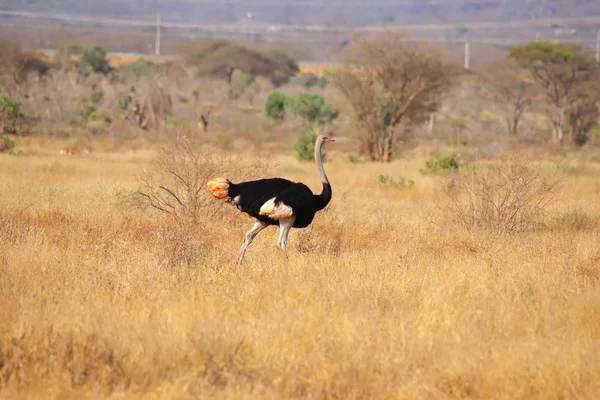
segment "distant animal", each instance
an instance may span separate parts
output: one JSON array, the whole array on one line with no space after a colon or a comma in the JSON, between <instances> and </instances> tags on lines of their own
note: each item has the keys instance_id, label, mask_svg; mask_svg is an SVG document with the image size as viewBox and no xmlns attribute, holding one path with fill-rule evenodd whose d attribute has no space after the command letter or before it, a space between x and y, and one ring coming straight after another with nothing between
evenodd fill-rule
<instances>
[{"instance_id":1,"label":"distant animal","mask_svg":"<svg viewBox=\"0 0 600 400\"><path fill-rule=\"evenodd\" d=\"M61 154L66 155L86 154L89 154L89 150L85 148L81 149L82 148L68 146L67 147L63 147L60 152Z\"/></svg>"},{"instance_id":2,"label":"distant animal","mask_svg":"<svg viewBox=\"0 0 600 400\"><path fill-rule=\"evenodd\" d=\"M281 178L262 179L238 183L233 183L227 179L222 177L215 178L207 183L207 188L211 195L217 199L225 201L235 206L241 211L253 217L255 221L253 226L246 234L245 240L240 250L236 266L239 267L249 246L260 231L270 225L279 225L279 232L278 247L284 251L286 250L288 234L291 228L304 228L310 225L316 213L325 208L332 198L332 189L324 170L321 155L321 148L324 143L333 142L335 140L321 135L315 141L315 162L323 184L322 194L316 195L304 184Z\"/></svg>"},{"instance_id":3,"label":"distant animal","mask_svg":"<svg viewBox=\"0 0 600 400\"><path fill-rule=\"evenodd\" d=\"M202 130L203 132L207 132L208 125L209 123L208 119L211 113L215 108L212 104L207 104L209 105L205 105L201 108L204 110L201 114L200 117L200 122L199 120L198 125Z\"/></svg>"},{"instance_id":4,"label":"distant animal","mask_svg":"<svg viewBox=\"0 0 600 400\"><path fill-rule=\"evenodd\" d=\"M207 132L208 122L208 121L204 115L202 114L200 117L200 122L198 122L199 128L200 126L203 132Z\"/></svg>"}]
</instances>

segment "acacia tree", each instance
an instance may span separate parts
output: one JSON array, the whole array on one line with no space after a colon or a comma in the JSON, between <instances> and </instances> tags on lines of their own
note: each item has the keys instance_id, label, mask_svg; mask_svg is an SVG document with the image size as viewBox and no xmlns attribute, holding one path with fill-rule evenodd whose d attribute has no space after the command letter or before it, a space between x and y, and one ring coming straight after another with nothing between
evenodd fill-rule
<instances>
[{"instance_id":1,"label":"acacia tree","mask_svg":"<svg viewBox=\"0 0 600 400\"><path fill-rule=\"evenodd\" d=\"M586 143L589 138L589 132L597 124L600 117L600 110L598 106L600 101L600 71L596 71L593 78L586 82L578 84L574 91L574 99L567 110L566 115L566 120L568 127L568 140L570 144L582 145ZM567 129L563 128L563 132Z\"/></svg>"},{"instance_id":2,"label":"acacia tree","mask_svg":"<svg viewBox=\"0 0 600 400\"><path fill-rule=\"evenodd\" d=\"M395 145L404 130L400 128L422 117L434 104L440 91L449 82L449 78L456 70L452 65L446 62L439 51L431 47L401 42L401 35L393 34L384 34L356 40L349 48L346 57L347 67L331 75L333 83L349 101L362 132L361 151L375 161L390 162Z\"/></svg>"},{"instance_id":3,"label":"acacia tree","mask_svg":"<svg viewBox=\"0 0 600 400\"><path fill-rule=\"evenodd\" d=\"M596 66L593 57L582 46L573 44L542 42L533 42L511 48L509 53L511 57L530 72L532 77L540 89L547 104L546 113L552 124L553 139L554 143L563 145L564 141L564 134L563 127L566 121L567 114L577 101L578 97L578 88L591 81Z\"/></svg>"},{"instance_id":4,"label":"acacia tree","mask_svg":"<svg viewBox=\"0 0 600 400\"><path fill-rule=\"evenodd\" d=\"M184 48L188 65L196 67L199 75L222 79L228 82L230 89L230 97L235 97L234 82L236 72L243 72L242 78L261 76L267 77L274 85L279 86L288 82L299 70L295 60L285 53L278 51L259 52L224 40L214 42L198 49L196 44L192 43Z\"/></svg>"},{"instance_id":5,"label":"acacia tree","mask_svg":"<svg viewBox=\"0 0 600 400\"><path fill-rule=\"evenodd\" d=\"M534 91L531 84L519 76L520 69L518 64L514 60L507 58L494 63L488 67L481 70L480 75L484 83L486 83L493 99L500 107L502 111L507 131L511 135L516 136L518 133L518 128L524 114L531 106L534 94Z\"/></svg>"}]
</instances>

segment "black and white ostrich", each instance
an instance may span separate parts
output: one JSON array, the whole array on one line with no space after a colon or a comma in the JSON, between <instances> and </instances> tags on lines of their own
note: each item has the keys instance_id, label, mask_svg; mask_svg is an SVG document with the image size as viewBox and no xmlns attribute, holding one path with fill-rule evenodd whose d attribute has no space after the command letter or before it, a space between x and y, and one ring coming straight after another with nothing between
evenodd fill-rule
<instances>
[{"instance_id":1,"label":"black and white ostrich","mask_svg":"<svg viewBox=\"0 0 600 400\"><path fill-rule=\"evenodd\" d=\"M280 229L278 243L279 248L285 251L287 244L287 238L291 228L306 228L312 221L316 212L326 207L332 197L332 189L323 167L321 155L321 147L325 143L335 140L321 135L316 138L314 157L323 185L323 192L316 196L305 184L280 178L263 179L238 183L232 183L228 179L220 177L212 180L207 183L208 190L212 196L236 206L239 210L248 214L255 219L254 225L246 234L246 238L241 248L236 266L239 267L248 247L259 232L270 225L279 225Z\"/></svg>"}]
</instances>

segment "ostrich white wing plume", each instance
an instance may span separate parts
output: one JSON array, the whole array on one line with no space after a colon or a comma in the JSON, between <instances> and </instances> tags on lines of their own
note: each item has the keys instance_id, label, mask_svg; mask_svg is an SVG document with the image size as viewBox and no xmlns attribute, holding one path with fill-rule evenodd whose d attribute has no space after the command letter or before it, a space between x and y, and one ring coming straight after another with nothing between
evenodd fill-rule
<instances>
[{"instance_id":1,"label":"ostrich white wing plume","mask_svg":"<svg viewBox=\"0 0 600 400\"><path fill-rule=\"evenodd\" d=\"M275 198L271 198L261 206L259 213L260 215L264 215L275 220L292 216L294 214L293 209L289 206L281 202L275 203Z\"/></svg>"}]
</instances>

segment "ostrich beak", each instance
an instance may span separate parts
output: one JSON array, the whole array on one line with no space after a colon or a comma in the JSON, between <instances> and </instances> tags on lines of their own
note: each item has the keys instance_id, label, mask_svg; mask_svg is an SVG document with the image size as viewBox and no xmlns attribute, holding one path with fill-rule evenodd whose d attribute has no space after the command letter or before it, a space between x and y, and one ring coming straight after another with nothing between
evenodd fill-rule
<instances>
[{"instance_id":1,"label":"ostrich beak","mask_svg":"<svg viewBox=\"0 0 600 400\"><path fill-rule=\"evenodd\" d=\"M331 142L335 142L335 139L329 138L325 138L323 142L326 143Z\"/></svg>"}]
</instances>

